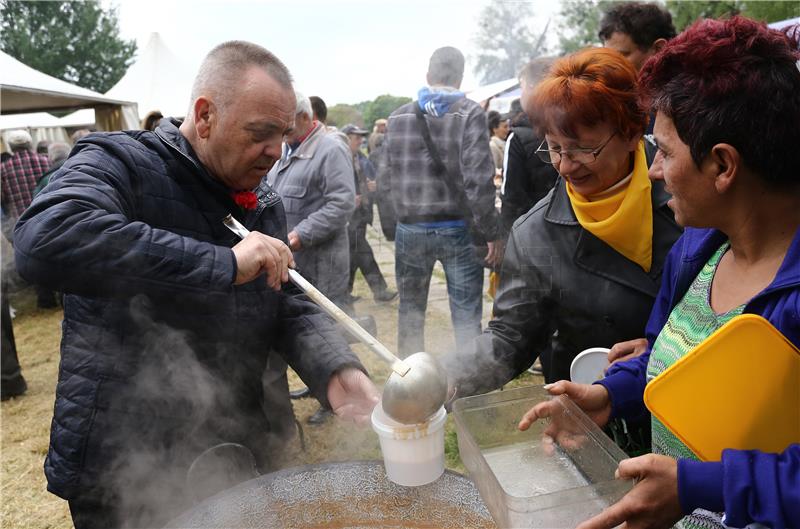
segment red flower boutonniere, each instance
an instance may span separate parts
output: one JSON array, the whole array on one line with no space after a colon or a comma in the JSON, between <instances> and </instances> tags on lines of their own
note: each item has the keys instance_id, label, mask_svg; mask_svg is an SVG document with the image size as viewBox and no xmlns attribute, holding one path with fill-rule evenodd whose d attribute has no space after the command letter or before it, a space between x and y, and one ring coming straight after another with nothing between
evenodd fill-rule
<instances>
[{"instance_id":1,"label":"red flower boutonniere","mask_svg":"<svg viewBox=\"0 0 800 529\"><path fill-rule=\"evenodd\" d=\"M236 192L232 192L232 197L235 203L241 208L246 211L256 209L258 202L257 196L254 192L250 191L238 191Z\"/></svg>"}]
</instances>

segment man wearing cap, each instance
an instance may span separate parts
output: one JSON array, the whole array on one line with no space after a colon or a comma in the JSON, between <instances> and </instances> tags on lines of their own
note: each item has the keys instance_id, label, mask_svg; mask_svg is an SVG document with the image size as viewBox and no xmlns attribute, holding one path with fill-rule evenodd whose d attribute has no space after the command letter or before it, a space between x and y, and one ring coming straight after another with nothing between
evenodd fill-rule
<instances>
[{"instance_id":1,"label":"man wearing cap","mask_svg":"<svg viewBox=\"0 0 800 529\"><path fill-rule=\"evenodd\" d=\"M368 131L360 128L353 124L347 124L340 131L347 136L350 150L353 156L356 184L356 209L349 224L348 232L350 248L350 263L349 292L352 292L356 270L361 269L376 302L389 302L397 296L397 292L388 290L386 282L375 259L372 249L366 239L366 226L373 222L373 207L372 196L376 190L375 171L374 166L361 150L361 146Z\"/></svg>"},{"instance_id":2,"label":"man wearing cap","mask_svg":"<svg viewBox=\"0 0 800 529\"><path fill-rule=\"evenodd\" d=\"M33 191L39 179L48 169L49 165L47 156L35 153L32 149L32 138L26 130L12 130L8 136L8 143L12 153L12 157L2 163L2 208L10 223L15 223L24 210L29 206L33 198Z\"/></svg>"},{"instance_id":3,"label":"man wearing cap","mask_svg":"<svg viewBox=\"0 0 800 529\"><path fill-rule=\"evenodd\" d=\"M494 165L490 151L486 115L478 104L467 99L459 89L463 77L464 56L457 48L445 47L436 50L431 56L427 76L428 85L419 90L418 100L400 107L389 117L385 140L385 153L379 171L378 182L382 192L390 193L398 218L396 237L396 277L400 296L398 338L399 352L404 356L424 349L424 319L431 275L436 260L440 261L445 269L452 320L457 346L464 344L481 332L483 264L493 266L499 262L501 246L494 243L498 236L498 220L495 208ZM483 260L476 255L474 242L483 247L486 254Z\"/></svg>"}]
</instances>

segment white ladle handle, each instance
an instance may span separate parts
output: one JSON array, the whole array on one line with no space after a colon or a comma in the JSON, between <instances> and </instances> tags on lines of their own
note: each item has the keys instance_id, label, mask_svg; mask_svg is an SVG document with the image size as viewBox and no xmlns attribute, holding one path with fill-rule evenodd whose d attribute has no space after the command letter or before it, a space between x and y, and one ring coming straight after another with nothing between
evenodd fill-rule
<instances>
[{"instance_id":1,"label":"white ladle handle","mask_svg":"<svg viewBox=\"0 0 800 529\"><path fill-rule=\"evenodd\" d=\"M385 361L391 365L392 371L403 377L411 369L408 365L389 351L386 347L364 329L295 270L288 270L290 280L336 321L343 325L349 332ZM238 236L243 239L249 234L248 230L230 214L223 219L225 226Z\"/></svg>"}]
</instances>

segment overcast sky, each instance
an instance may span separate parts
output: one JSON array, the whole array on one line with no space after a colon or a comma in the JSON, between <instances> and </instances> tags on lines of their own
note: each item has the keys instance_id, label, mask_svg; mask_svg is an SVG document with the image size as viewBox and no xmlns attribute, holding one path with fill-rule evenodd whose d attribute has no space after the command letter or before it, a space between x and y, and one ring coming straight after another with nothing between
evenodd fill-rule
<instances>
[{"instance_id":1,"label":"overcast sky","mask_svg":"<svg viewBox=\"0 0 800 529\"><path fill-rule=\"evenodd\" d=\"M370 100L384 93L414 97L418 88L424 84L428 58L434 49L447 45L458 46L470 58L475 50L472 38L477 30L479 13L488 0L404 0L341 1L303 0L238 0L106 0L104 4L117 6L122 37L135 40L143 49L151 32L159 32L169 48L185 61L191 71L195 71L203 56L215 45L226 40L241 39L258 43L276 54L292 72L298 89L308 95L320 95L329 105ZM543 29L547 16L557 4L557 0L534 0L537 17L531 24ZM468 90L478 86L469 62L462 89Z\"/></svg>"}]
</instances>

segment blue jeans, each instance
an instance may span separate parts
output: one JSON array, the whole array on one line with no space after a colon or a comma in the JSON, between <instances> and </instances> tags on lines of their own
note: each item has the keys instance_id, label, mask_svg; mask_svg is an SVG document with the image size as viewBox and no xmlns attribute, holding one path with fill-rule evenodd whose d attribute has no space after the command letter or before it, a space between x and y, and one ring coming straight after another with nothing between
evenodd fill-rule
<instances>
[{"instance_id":1,"label":"blue jeans","mask_svg":"<svg viewBox=\"0 0 800 529\"><path fill-rule=\"evenodd\" d=\"M396 256L396 280L399 294L398 347L401 358L424 349L424 321L432 270L437 260L442 263L445 272L451 316L457 347L462 347L481 332L483 269L475 254L467 227L428 228L417 225L398 223L395 242Z\"/></svg>"}]
</instances>

